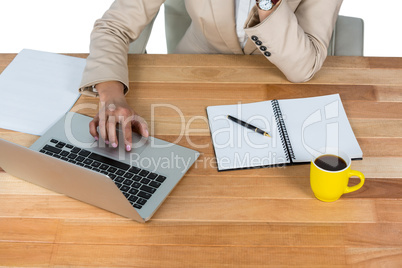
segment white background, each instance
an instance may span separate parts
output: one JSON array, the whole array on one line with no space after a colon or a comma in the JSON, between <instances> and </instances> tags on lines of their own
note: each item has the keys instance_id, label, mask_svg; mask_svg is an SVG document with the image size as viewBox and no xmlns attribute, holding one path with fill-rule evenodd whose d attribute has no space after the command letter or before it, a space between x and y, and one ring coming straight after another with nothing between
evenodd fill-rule
<instances>
[{"instance_id":1,"label":"white background","mask_svg":"<svg viewBox=\"0 0 402 268\"><path fill-rule=\"evenodd\" d=\"M89 36L95 20L101 17L114 0L0 0L0 53L16 53L25 48L60 53L89 53ZM365 26L365 43L364 56L402 56L402 14L402 0L386 0L382 1L368 0L344 0L340 13L342 15L364 18ZM166 53L163 18L163 10L161 10L154 27L147 49L148 53L162 54Z\"/></svg>"}]
</instances>

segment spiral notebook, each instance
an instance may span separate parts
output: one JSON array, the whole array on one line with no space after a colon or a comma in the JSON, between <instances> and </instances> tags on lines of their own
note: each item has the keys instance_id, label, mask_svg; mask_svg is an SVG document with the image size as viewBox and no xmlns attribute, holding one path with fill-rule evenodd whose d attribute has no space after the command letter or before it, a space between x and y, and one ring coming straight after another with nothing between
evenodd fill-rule
<instances>
[{"instance_id":1,"label":"spiral notebook","mask_svg":"<svg viewBox=\"0 0 402 268\"><path fill-rule=\"evenodd\" d=\"M274 100L251 103L241 103L230 105L211 106L207 107L207 112L211 134L219 171L238 169L277 166L300 163L309 163L313 158L329 149L336 148L346 153L353 159L362 159L363 154L351 127L340 98L339 94L307 98ZM232 116L268 132L271 137L266 137L227 119L228 114Z\"/></svg>"}]
</instances>

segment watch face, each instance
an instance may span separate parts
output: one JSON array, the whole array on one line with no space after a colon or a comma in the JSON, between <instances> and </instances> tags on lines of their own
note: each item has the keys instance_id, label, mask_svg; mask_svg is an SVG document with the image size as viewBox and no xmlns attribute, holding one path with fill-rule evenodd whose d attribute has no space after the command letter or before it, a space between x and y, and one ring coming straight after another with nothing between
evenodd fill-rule
<instances>
[{"instance_id":1,"label":"watch face","mask_svg":"<svg viewBox=\"0 0 402 268\"><path fill-rule=\"evenodd\" d=\"M271 10L273 6L272 2L270 1L272 0L260 0L258 6L259 4L259 8L263 10Z\"/></svg>"}]
</instances>

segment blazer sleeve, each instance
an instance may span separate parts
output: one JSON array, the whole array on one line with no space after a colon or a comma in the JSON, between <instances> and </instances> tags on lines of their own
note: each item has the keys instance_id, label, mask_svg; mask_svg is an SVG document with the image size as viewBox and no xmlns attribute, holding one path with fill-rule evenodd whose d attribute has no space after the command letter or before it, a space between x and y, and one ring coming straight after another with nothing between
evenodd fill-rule
<instances>
[{"instance_id":1,"label":"blazer sleeve","mask_svg":"<svg viewBox=\"0 0 402 268\"><path fill-rule=\"evenodd\" d=\"M293 0L282 0L276 10L262 22L259 21L257 6L250 13L245 24L245 31L267 59L277 66L291 82L302 82L310 80L321 67L327 56L327 50L336 21L342 0L302 0L294 12L291 8L289 4Z\"/></svg>"},{"instance_id":2,"label":"blazer sleeve","mask_svg":"<svg viewBox=\"0 0 402 268\"><path fill-rule=\"evenodd\" d=\"M105 13L102 18L96 21L90 37L90 53L87 59L79 90L83 94L93 96L98 96L92 85L107 81L119 81L125 85L125 95L128 91L129 87L127 59L128 49L130 43L138 38L142 31L154 17L157 13L164 0L116 0Z\"/></svg>"}]
</instances>

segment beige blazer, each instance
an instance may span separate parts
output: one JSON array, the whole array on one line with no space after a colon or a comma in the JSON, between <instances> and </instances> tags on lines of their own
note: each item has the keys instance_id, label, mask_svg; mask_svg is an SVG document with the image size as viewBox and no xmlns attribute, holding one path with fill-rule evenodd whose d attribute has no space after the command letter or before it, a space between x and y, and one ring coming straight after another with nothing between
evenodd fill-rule
<instances>
[{"instance_id":1,"label":"beige blazer","mask_svg":"<svg viewBox=\"0 0 402 268\"><path fill-rule=\"evenodd\" d=\"M245 31L249 38L244 49L239 45L235 24L235 0L184 0L188 12L192 22L187 31L176 47L176 53L182 53L193 54L197 53L218 54L262 54L282 71L290 82L303 82L309 80L321 67L327 55L327 50L340 7L343 0L283 0L275 11L263 21L259 21L257 7L253 8L248 17L245 24ZM102 18L96 21L91 35L90 50L79 91L84 94L95 95L92 86L98 83L106 81L119 81L123 83L128 91L128 78L127 57L129 44L139 36L141 32L157 13L164 0L116 0Z\"/></svg>"}]
</instances>

